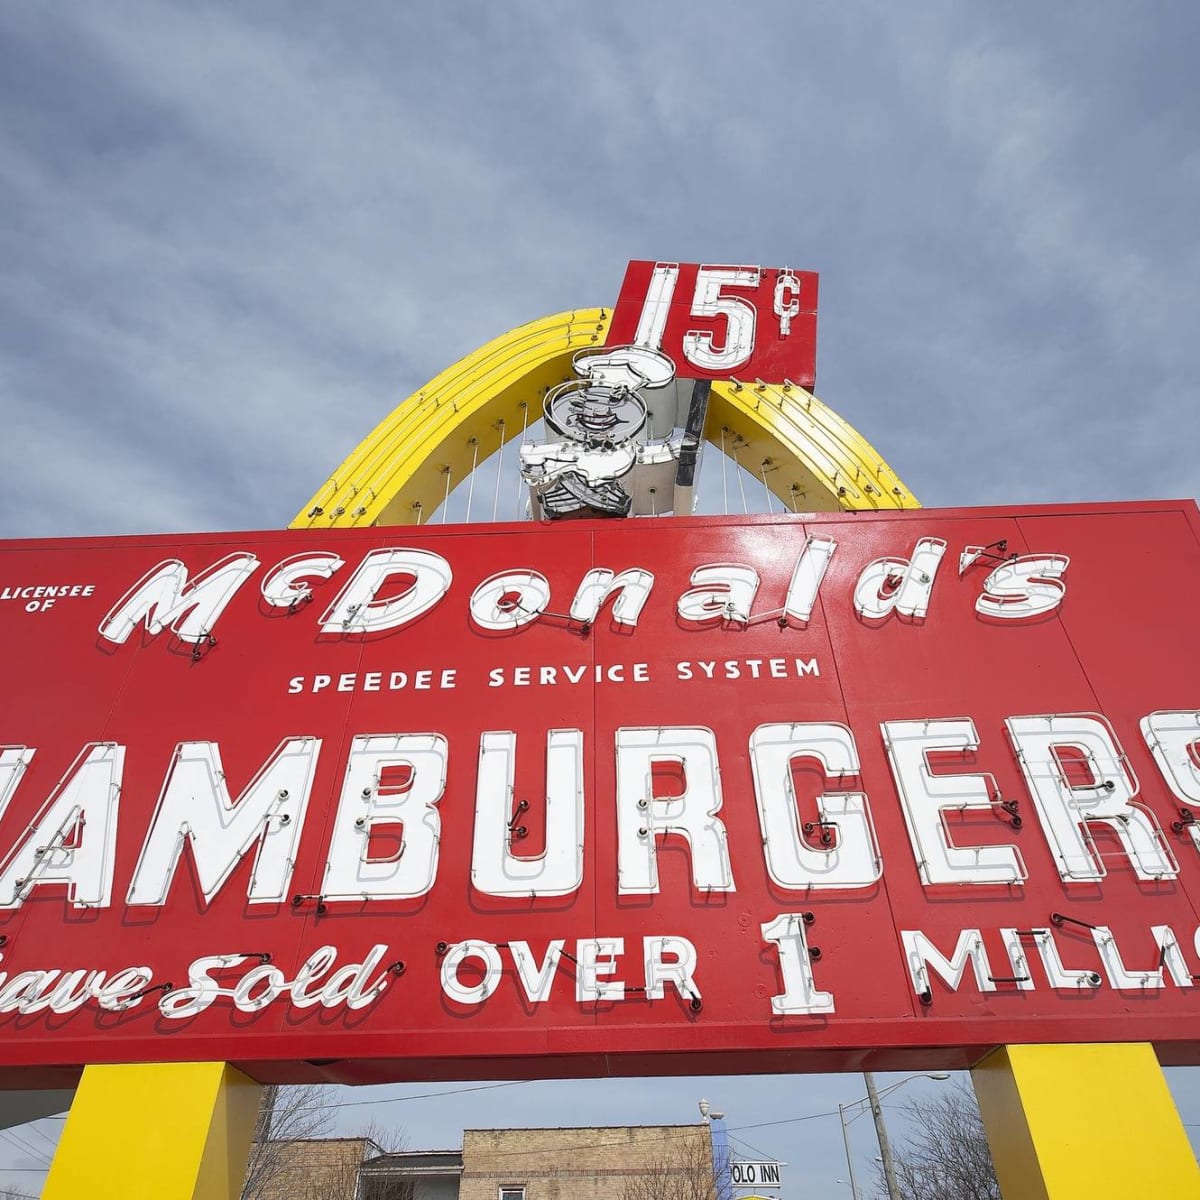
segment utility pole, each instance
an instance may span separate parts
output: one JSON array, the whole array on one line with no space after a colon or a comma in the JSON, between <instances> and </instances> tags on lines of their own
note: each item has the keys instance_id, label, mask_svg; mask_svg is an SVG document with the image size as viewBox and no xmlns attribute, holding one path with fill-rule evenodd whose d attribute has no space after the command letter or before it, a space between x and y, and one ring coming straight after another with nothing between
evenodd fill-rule
<instances>
[{"instance_id":1,"label":"utility pole","mask_svg":"<svg viewBox=\"0 0 1200 1200\"><path fill-rule=\"evenodd\" d=\"M852 1200L860 1200L855 1178L853 1163L848 1137L848 1132L844 1112L844 1106L839 1103L838 1108L849 1175L849 1183L851 1188Z\"/></svg>"},{"instance_id":2,"label":"utility pole","mask_svg":"<svg viewBox=\"0 0 1200 1200\"><path fill-rule=\"evenodd\" d=\"M872 1073L864 1070L864 1077L881 1153L881 1159L889 1200L900 1200L900 1191L880 1103Z\"/></svg>"}]
</instances>

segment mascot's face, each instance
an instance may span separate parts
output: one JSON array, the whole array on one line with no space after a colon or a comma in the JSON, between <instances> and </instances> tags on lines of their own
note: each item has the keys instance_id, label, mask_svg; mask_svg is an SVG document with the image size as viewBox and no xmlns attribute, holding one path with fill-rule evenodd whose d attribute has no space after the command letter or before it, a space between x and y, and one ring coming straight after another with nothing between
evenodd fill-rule
<instances>
[{"instance_id":1,"label":"mascot's face","mask_svg":"<svg viewBox=\"0 0 1200 1200\"><path fill-rule=\"evenodd\" d=\"M545 410L546 423L560 436L583 443L616 446L634 437L642 430L647 418L647 406L636 392L623 385L611 386L591 384L564 390L548 399Z\"/></svg>"}]
</instances>

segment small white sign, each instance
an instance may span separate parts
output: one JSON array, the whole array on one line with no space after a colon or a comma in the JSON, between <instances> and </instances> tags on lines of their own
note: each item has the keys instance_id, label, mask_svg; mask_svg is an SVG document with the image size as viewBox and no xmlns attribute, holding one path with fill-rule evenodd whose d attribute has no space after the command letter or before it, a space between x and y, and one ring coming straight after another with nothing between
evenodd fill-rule
<instances>
[{"instance_id":1,"label":"small white sign","mask_svg":"<svg viewBox=\"0 0 1200 1200\"><path fill-rule=\"evenodd\" d=\"M730 1165L732 1185L736 1187L781 1187L781 1178L780 1169L783 1164L778 1161L733 1161Z\"/></svg>"}]
</instances>

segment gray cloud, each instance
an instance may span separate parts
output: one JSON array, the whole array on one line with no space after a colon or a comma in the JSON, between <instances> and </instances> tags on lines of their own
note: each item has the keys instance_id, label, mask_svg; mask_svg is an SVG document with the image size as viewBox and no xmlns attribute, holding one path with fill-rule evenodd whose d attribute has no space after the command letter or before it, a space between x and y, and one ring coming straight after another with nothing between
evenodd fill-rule
<instances>
[{"instance_id":1,"label":"gray cloud","mask_svg":"<svg viewBox=\"0 0 1200 1200\"><path fill-rule=\"evenodd\" d=\"M1188 324L1197 302L1189 201L1199 171L1186 43L1196 35L1186 8L1171 22L1135 23L1116 10L1028 23L1022 13L970 14L935 4L897 18L885 8L759 7L734 22L716 6L609 6L582 22L566 10L461 4L419 14L386 6L315 7L301 23L274 9L120 4L6 12L2 173L10 216L0 240L8 267L0 292L1 404L26 445L0 480L0 530L10 535L157 529L282 523L380 415L450 361L504 329L548 311L612 299L624 259L636 255L794 263L824 272L819 392L877 443L926 502L960 504L1191 493L1196 475L1187 447L1197 362ZM46 467L45 451L89 466L60 473Z\"/></svg>"}]
</instances>

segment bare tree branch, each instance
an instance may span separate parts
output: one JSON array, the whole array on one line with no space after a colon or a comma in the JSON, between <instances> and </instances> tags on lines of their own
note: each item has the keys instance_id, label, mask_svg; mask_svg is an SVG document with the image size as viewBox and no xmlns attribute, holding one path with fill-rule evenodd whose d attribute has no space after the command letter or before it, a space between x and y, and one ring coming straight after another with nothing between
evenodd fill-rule
<instances>
[{"instance_id":1,"label":"bare tree branch","mask_svg":"<svg viewBox=\"0 0 1200 1200\"><path fill-rule=\"evenodd\" d=\"M902 1200L1002 1200L979 1110L971 1088L960 1086L941 1090L933 1097L910 1101L905 1108L913 1133L895 1147L893 1156ZM877 1199L888 1197L881 1171L875 1185Z\"/></svg>"},{"instance_id":2,"label":"bare tree branch","mask_svg":"<svg viewBox=\"0 0 1200 1200\"><path fill-rule=\"evenodd\" d=\"M264 1088L256 1130L241 1200L350 1200L357 1195L359 1167L377 1150L396 1151L404 1148L404 1136L372 1120L364 1129L347 1137L329 1138L334 1125L333 1089L318 1085ZM374 1200L411 1200L412 1184L389 1180L389 1188L373 1192Z\"/></svg>"},{"instance_id":3,"label":"bare tree branch","mask_svg":"<svg viewBox=\"0 0 1200 1200\"><path fill-rule=\"evenodd\" d=\"M282 1086L270 1085L264 1088L256 1130L242 1193L242 1200L263 1200L272 1193L272 1184L284 1170L286 1157L285 1143L327 1135L333 1124L333 1110L329 1105L333 1094L332 1089L317 1085Z\"/></svg>"},{"instance_id":4,"label":"bare tree branch","mask_svg":"<svg viewBox=\"0 0 1200 1200\"><path fill-rule=\"evenodd\" d=\"M663 1158L654 1162L644 1171L627 1178L621 1194L621 1200L716 1200L716 1184L711 1149L706 1137L703 1144L688 1144Z\"/></svg>"}]
</instances>

